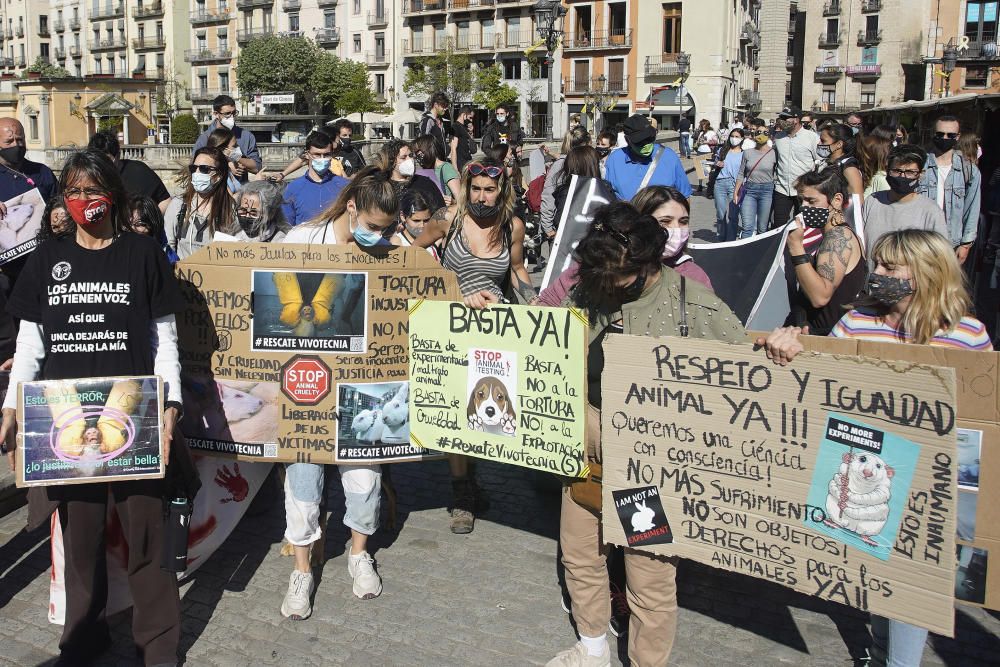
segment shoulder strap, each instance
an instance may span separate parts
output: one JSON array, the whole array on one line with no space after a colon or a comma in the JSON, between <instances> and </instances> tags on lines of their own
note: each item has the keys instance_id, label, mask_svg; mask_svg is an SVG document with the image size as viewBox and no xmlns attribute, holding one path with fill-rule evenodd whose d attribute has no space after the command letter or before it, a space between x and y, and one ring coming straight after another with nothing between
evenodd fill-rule
<instances>
[{"instance_id":1,"label":"shoulder strap","mask_svg":"<svg viewBox=\"0 0 1000 667\"><path fill-rule=\"evenodd\" d=\"M644 189L649 183L655 171L662 156L666 151L665 147L660 146L660 150L655 153L639 186L638 190Z\"/></svg>"},{"instance_id":2,"label":"shoulder strap","mask_svg":"<svg viewBox=\"0 0 1000 667\"><path fill-rule=\"evenodd\" d=\"M459 231L459 226L461 221L464 217L464 211L459 211L457 210L448 232L441 247L440 254L442 263L444 259L446 250L452 240Z\"/></svg>"},{"instance_id":3,"label":"shoulder strap","mask_svg":"<svg viewBox=\"0 0 1000 667\"><path fill-rule=\"evenodd\" d=\"M751 168L751 170L746 174L746 178L750 178L749 177L764 158L771 151L769 150L766 152L764 152Z\"/></svg>"},{"instance_id":4,"label":"shoulder strap","mask_svg":"<svg viewBox=\"0 0 1000 667\"><path fill-rule=\"evenodd\" d=\"M689 333L689 328L687 322L686 297L686 279L684 275L680 275L680 317L679 332L682 337L688 337Z\"/></svg>"},{"instance_id":5,"label":"shoulder strap","mask_svg":"<svg viewBox=\"0 0 1000 667\"><path fill-rule=\"evenodd\" d=\"M185 226L187 209L187 203L182 199L182 203L177 215L175 222L175 239L180 240L186 233L186 224Z\"/></svg>"}]
</instances>

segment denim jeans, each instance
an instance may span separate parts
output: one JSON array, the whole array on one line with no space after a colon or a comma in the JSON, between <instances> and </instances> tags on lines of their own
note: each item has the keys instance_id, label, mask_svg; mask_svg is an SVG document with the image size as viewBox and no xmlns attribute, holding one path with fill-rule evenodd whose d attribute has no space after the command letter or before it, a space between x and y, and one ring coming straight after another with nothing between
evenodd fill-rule
<instances>
[{"instance_id":1,"label":"denim jeans","mask_svg":"<svg viewBox=\"0 0 1000 667\"><path fill-rule=\"evenodd\" d=\"M871 667L919 667L928 634L926 629L878 616L871 615L871 625L873 640L871 651L872 660Z\"/></svg>"},{"instance_id":2,"label":"denim jeans","mask_svg":"<svg viewBox=\"0 0 1000 667\"><path fill-rule=\"evenodd\" d=\"M690 157L691 151L690 141L691 133L689 132L681 132L679 135L679 147L681 156L688 158Z\"/></svg>"},{"instance_id":3,"label":"denim jeans","mask_svg":"<svg viewBox=\"0 0 1000 667\"><path fill-rule=\"evenodd\" d=\"M310 463L286 464L285 496L286 516L286 540L296 546L306 546L320 538L319 510L324 490L324 466ZM379 523L381 492L381 467L377 465L350 465L340 464L339 468L345 497L345 508L344 525L363 534L372 535L377 530Z\"/></svg>"},{"instance_id":4,"label":"denim jeans","mask_svg":"<svg viewBox=\"0 0 1000 667\"><path fill-rule=\"evenodd\" d=\"M737 236L737 223L738 215L733 199L735 180L727 177L718 177L715 182L713 195L717 214L717 231L720 241L736 240Z\"/></svg>"},{"instance_id":5,"label":"denim jeans","mask_svg":"<svg viewBox=\"0 0 1000 667\"><path fill-rule=\"evenodd\" d=\"M744 194L740 210L741 229L740 238L748 238L757 233L764 233L768 230L774 187L772 183L754 183L744 182L743 186Z\"/></svg>"}]
</instances>

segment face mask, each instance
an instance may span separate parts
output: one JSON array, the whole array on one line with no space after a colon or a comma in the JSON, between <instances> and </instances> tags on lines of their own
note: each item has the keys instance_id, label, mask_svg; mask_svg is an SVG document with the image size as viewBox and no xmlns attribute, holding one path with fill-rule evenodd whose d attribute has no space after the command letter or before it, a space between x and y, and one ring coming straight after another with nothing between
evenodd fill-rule
<instances>
[{"instance_id":1,"label":"face mask","mask_svg":"<svg viewBox=\"0 0 1000 667\"><path fill-rule=\"evenodd\" d=\"M804 129L808 129L811 130L812 128L812 123L810 122L803 122L802 125Z\"/></svg>"},{"instance_id":2,"label":"face mask","mask_svg":"<svg viewBox=\"0 0 1000 667\"><path fill-rule=\"evenodd\" d=\"M340 141L341 149L344 151L349 151L351 148L351 137L341 138Z\"/></svg>"},{"instance_id":3,"label":"face mask","mask_svg":"<svg viewBox=\"0 0 1000 667\"><path fill-rule=\"evenodd\" d=\"M735 147L741 145L743 141L743 137L730 137L729 140L731 146Z\"/></svg>"},{"instance_id":4,"label":"face mask","mask_svg":"<svg viewBox=\"0 0 1000 667\"><path fill-rule=\"evenodd\" d=\"M627 304L635 301L641 296L645 286L645 273L640 273L634 281L620 290L620 300L622 304Z\"/></svg>"},{"instance_id":5,"label":"face mask","mask_svg":"<svg viewBox=\"0 0 1000 667\"><path fill-rule=\"evenodd\" d=\"M873 274L868 279L865 291L872 299L886 306L894 305L914 292L909 280L888 276Z\"/></svg>"},{"instance_id":6,"label":"face mask","mask_svg":"<svg viewBox=\"0 0 1000 667\"><path fill-rule=\"evenodd\" d=\"M951 150L953 150L957 143L956 139L934 137L933 142L934 147L941 153L945 153Z\"/></svg>"},{"instance_id":7,"label":"face mask","mask_svg":"<svg viewBox=\"0 0 1000 667\"><path fill-rule=\"evenodd\" d=\"M749 138L747 138L742 142L741 147L742 149L747 150L755 148L756 144L754 140Z\"/></svg>"},{"instance_id":8,"label":"face mask","mask_svg":"<svg viewBox=\"0 0 1000 667\"><path fill-rule=\"evenodd\" d=\"M371 247L377 245L383 240L383 236L381 232L369 230L361 225L355 213L355 227L352 233L353 238L360 246Z\"/></svg>"},{"instance_id":9,"label":"face mask","mask_svg":"<svg viewBox=\"0 0 1000 667\"><path fill-rule=\"evenodd\" d=\"M597 147L596 150L600 158L606 157L610 152L610 147Z\"/></svg>"},{"instance_id":10,"label":"face mask","mask_svg":"<svg viewBox=\"0 0 1000 667\"><path fill-rule=\"evenodd\" d=\"M830 213L830 210L826 208L803 206L800 211L805 228L820 229L824 228L828 221Z\"/></svg>"},{"instance_id":11,"label":"face mask","mask_svg":"<svg viewBox=\"0 0 1000 667\"><path fill-rule=\"evenodd\" d=\"M194 190L199 193L205 193L211 190L213 186L212 178L212 174L203 174L200 172L196 172L191 175L191 184Z\"/></svg>"},{"instance_id":12,"label":"face mask","mask_svg":"<svg viewBox=\"0 0 1000 667\"><path fill-rule=\"evenodd\" d=\"M640 154L645 157L649 157L652 155L654 144L650 143L643 146L638 150Z\"/></svg>"},{"instance_id":13,"label":"face mask","mask_svg":"<svg viewBox=\"0 0 1000 667\"><path fill-rule=\"evenodd\" d=\"M911 179L901 176L892 176L885 176L892 192L902 196L909 195L915 191L919 183L919 179Z\"/></svg>"},{"instance_id":14,"label":"face mask","mask_svg":"<svg viewBox=\"0 0 1000 667\"><path fill-rule=\"evenodd\" d=\"M468 205L468 212L475 218L481 220L485 220L495 218L499 210L499 206L495 205L490 205L480 202L473 202Z\"/></svg>"},{"instance_id":15,"label":"face mask","mask_svg":"<svg viewBox=\"0 0 1000 667\"><path fill-rule=\"evenodd\" d=\"M254 217L242 215L238 215L238 221L241 228L244 232L250 235L259 220L259 217Z\"/></svg>"},{"instance_id":16,"label":"face mask","mask_svg":"<svg viewBox=\"0 0 1000 667\"><path fill-rule=\"evenodd\" d=\"M316 159L311 159L310 164L311 168L317 173L322 175L329 169L331 162L331 158L318 158Z\"/></svg>"},{"instance_id":17,"label":"face mask","mask_svg":"<svg viewBox=\"0 0 1000 667\"><path fill-rule=\"evenodd\" d=\"M818 157L822 159L827 159L831 156L832 152L831 146L827 145L819 144L816 148L816 152Z\"/></svg>"},{"instance_id":18,"label":"face mask","mask_svg":"<svg viewBox=\"0 0 1000 667\"><path fill-rule=\"evenodd\" d=\"M7 164L16 165L21 163L26 153L26 147L22 146L13 146L1 149L0 150L0 156Z\"/></svg>"},{"instance_id":19,"label":"face mask","mask_svg":"<svg viewBox=\"0 0 1000 667\"><path fill-rule=\"evenodd\" d=\"M504 114L496 114L496 118L497 122L501 123L501 124L506 122L507 116Z\"/></svg>"},{"instance_id":20,"label":"face mask","mask_svg":"<svg viewBox=\"0 0 1000 667\"><path fill-rule=\"evenodd\" d=\"M860 127L858 127L852 126L851 128L852 134L856 136L859 132L860 131Z\"/></svg>"},{"instance_id":21,"label":"face mask","mask_svg":"<svg viewBox=\"0 0 1000 667\"><path fill-rule=\"evenodd\" d=\"M399 173L405 177L409 177L414 175L415 171L415 162L411 159L406 159L400 163L398 169Z\"/></svg>"},{"instance_id":22,"label":"face mask","mask_svg":"<svg viewBox=\"0 0 1000 667\"><path fill-rule=\"evenodd\" d=\"M99 224L107 218L111 211L112 201L108 196L104 195L96 199L87 200L83 199L67 199L66 202L67 211L75 223L82 226L90 226Z\"/></svg>"},{"instance_id":23,"label":"face mask","mask_svg":"<svg viewBox=\"0 0 1000 667\"><path fill-rule=\"evenodd\" d=\"M754 139L757 144L765 144L769 141L770 137L766 134L759 134Z\"/></svg>"},{"instance_id":24,"label":"face mask","mask_svg":"<svg viewBox=\"0 0 1000 667\"><path fill-rule=\"evenodd\" d=\"M679 254L689 239L690 231L688 227L681 227L667 229L668 237L662 256L666 260L674 257Z\"/></svg>"},{"instance_id":25,"label":"face mask","mask_svg":"<svg viewBox=\"0 0 1000 667\"><path fill-rule=\"evenodd\" d=\"M220 118L220 125L230 130L234 128L235 124L235 118L229 117L231 118Z\"/></svg>"},{"instance_id":26,"label":"face mask","mask_svg":"<svg viewBox=\"0 0 1000 667\"><path fill-rule=\"evenodd\" d=\"M229 152L228 159L233 162L236 162L243 157L241 149L238 145L237 147L235 147Z\"/></svg>"}]
</instances>

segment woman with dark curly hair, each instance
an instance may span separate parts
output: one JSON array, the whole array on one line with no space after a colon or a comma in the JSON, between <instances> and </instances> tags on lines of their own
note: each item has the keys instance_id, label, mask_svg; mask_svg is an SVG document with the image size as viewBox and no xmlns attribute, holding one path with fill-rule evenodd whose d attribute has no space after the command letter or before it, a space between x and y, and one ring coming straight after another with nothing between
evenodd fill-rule
<instances>
[{"instance_id":1,"label":"woman with dark curly hair","mask_svg":"<svg viewBox=\"0 0 1000 667\"><path fill-rule=\"evenodd\" d=\"M38 235L39 241L73 231L75 226L67 211L65 203L61 195L56 195L48 200L42 219Z\"/></svg>"}]
</instances>

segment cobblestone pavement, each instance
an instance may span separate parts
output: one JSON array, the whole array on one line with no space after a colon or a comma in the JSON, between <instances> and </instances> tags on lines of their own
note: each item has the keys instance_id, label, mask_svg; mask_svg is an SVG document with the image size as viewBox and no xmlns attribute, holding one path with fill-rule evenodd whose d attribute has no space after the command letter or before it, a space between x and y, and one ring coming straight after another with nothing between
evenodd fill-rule
<instances>
[{"instance_id":1,"label":"cobblestone pavement","mask_svg":"<svg viewBox=\"0 0 1000 667\"><path fill-rule=\"evenodd\" d=\"M228 541L183 588L183 652L186 665L228 667L256 665L333 665L496 666L541 664L576 640L570 620L561 610L556 555L558 495L552 481L512 466L483 463L479 473L493 505L470 536L451 535L445 505L451 493L445 463L397 464L392 472L399 495L398 531L380 530L372 547L386 586L380 599L362 602L353 597L346 569L346 530L339 522L344 506L336 479L329 490L332 520L313 616L303 623L284 620L278 611L292 561L277 555L284 521L277 486L269 486ZM764 665L850 665L870 641L863 617L832 604L819 602L763 582L685 562L680 569L680 622L671 664L680 667ZM46 665L56 653L60 628L49 624L46 617L49 554L47 535L23 533L24 508L0 520L0 665ZM995 664L1000 660L1000 616L964 607L956 611L959 641L932 637L923 664L950 667ZM112 618L114 648L97 664L103 667L135 665L127 612Z\"/></svg>"}]
</instances>

